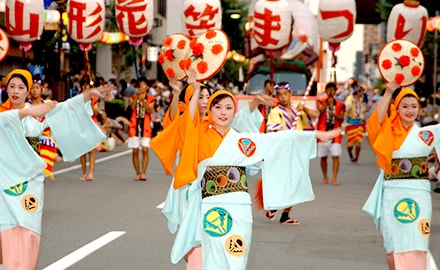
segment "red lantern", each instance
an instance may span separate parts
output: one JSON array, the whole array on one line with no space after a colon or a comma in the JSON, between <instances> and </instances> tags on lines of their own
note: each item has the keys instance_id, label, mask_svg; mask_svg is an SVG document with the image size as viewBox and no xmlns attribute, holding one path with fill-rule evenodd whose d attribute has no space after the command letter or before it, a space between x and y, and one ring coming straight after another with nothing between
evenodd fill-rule
<instances>
[{"instance_id":1,"label":"red lantern","mask_svg":"<svg viewBox=\"0 0 440 270\"><path fill-rule=\"evenodd\" d=\"M254 36L258 45L262 48L268 50L274 50L282 48L289 44L291 38L292 20L291 9L288 3L284 0L259 0L255 5L253 18L254 24Z\"/></svg>"},{"instance_id":2,"label":"red lantern","mask_svg":"<svg viewBox=\"0 0 440 270\"><path fill-rule=\"evenodd\" d=\"M221 4L220 0L185 0L183 5L185 26L190 37L194 38L204 33L208 30L212 29L216 29L220 30L222 26L222 17Z\"/></svg>"},{"instance_id":3,"label":"red lantern","mask_svg":"<svg viewBox=\"0 0 440 270\"><path fill-rule=\"evenodd\" d=\"M68 16L69 20L68 27L68 32L71 38L80 43L80 48L83 50L90 50L91 46L91 43L98 41L105 27L105 5L104 0L70 0L68 3Z\"/></svg>"},{"instance_id":4,"label":"red lantern","mask_svg":"<svg viewBox=\"0 0 440 270\"><path fill-rule=\"evenodd\" d=\"M44 2L41 0L25 1L27 0L6 0L6 24L8 35L20 43L20 48L28 52L32 46L32 42L40 37L43 31L44 25Z\"/></svg>"},{"instance_id":5,"label":"red lantern","mask_svg":"<svg viewBox=\"0 0 440 270\"><path fill-rule=\"evenodd\" d=\"M318 20L318 32L322 39L329 42L330 48L333 52L339 50L339 43L349 38L353 33L356 15L356 4L354 0L340 0L336 1L332 0L320 0L319 5L319 9L317 18Z\"/></svg>"},{"instance_id":6,"label":"red lantern","mask_svg":"<svg viewBox=\"0 0 440 270\"><path fill-rule=\"evenodd\" d=\"M120 31L124 33L130 37L130 43L137 45L140 45L144 36L146 36L153 26L154 15L153 0L116 0L115 11L116 9L116 21L120 30Z\"/></svg>"},{"instance_id":7,"label":"red lantern","mask_svg":"<svg viewBox=\"0 0 440 270\"><path fill-rule=\"evenodd\" d=\"M387 40L390 41L398 39L403 39L411 41L419 46L422 44L425 35L428 16L427 10L422 6L420 6L418 1L410 0L405 0L404 3L398 4L393 7L389 16L387 26Z\"/></svg>"}]
</instances>

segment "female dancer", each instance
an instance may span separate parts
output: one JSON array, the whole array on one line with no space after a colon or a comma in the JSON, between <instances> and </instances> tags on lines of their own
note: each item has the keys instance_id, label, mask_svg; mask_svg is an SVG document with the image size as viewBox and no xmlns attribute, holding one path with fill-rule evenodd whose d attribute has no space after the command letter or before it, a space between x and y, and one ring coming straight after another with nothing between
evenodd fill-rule
<instances>
[{"instance_id":1,"label":"female dancer","mask_svg":"<svg viewBox=\"0 0 440 270\"><path fill-rule=\"evenodd\" d=\"M43 206L44 182L43 170L45 167L45 163L25 140L25 137L38 137L47 126L51 128L53 138L56 140L65 160L71 161L93 148L100 142L105 139L105 135L90 119L91 110L90 105L85 105L92 97L110 93L112 86L95 89L86 94L79 95L65 102L59 103L45 103L25 110L25 101L32 83L32 76L27 70L17 69L10 72L6 78L6 87L9 98L0 108L0 115L2 115L0 148L3 152L0 156L0 186L2 190L0 197L0 236L1 239L0 252L4 270L21 269L35 269L37 264L41 230L41 222ZM42 122L28 115L40 117L46 113L46 120ZM20 123L14 110L18 110L18 114L22 119ZM12 116L6 121L2 121L4 116ZM50 109L54 109L47 113Z\"/></svg>"},{"instance_id":2,"label":"female dancer","mask_svg":"<svg viewBox=\"0 0 440 270\"><path fill-rule=\"evenodd\" d=\"M432 211L431 190L426 160L434 147L439 151L440 125L434 125L421 128L414 124L420 110L419 98L415 92L409 88L400 89L399 85L395 83L388 83L384 94L367 122L369 142L378 158L377 163L380 169L380 173L376 183L363 209L372 216L377 227L379 227L383 236L388 266L392 270L404 269L409 270L426 269Z\"/></svg>"},{"instance_id":3,"label":"female dancer","mask_svg":"<svg viewBox=\"0 0 440 270\"><path fill-rule=\"evenodd\" d=\"M262 168L263 179L282 179L286 183L266 183L265 205L270 209L277 209L314 199L308 172L310 152L316 151L316 138L327 140L339 134L340 130L328 132L304 132L288 131L269 134L249 133L238 133L230 127L235 116L236 104L234 96L229 91L217 91L208 100L208 116L201 121L197 113L197 99L191 99L189 106L180 119L182 123L184 141L174 179L174 188L179 189L191 183L187 192L187 208L181 220L171 255L172 262L177 263L195 247L202 245L202 269L245 269L251 241L252 218L251 199L247 191L246 174L251 172L256 173L255 168ZM200 96L200 84L192 83L195 90L193 96ZM304 178L292 180L292 168L296 174L303 174Z\"/></svg>"}]
</instances>

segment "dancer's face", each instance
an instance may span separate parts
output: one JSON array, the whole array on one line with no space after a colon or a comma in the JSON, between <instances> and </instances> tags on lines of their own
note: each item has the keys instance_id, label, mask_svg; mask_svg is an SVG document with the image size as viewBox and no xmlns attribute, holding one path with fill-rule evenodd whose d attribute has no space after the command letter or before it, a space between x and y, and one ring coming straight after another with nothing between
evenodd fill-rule
<instances>
[{"instance_id":1,"label":"dancer's face","mask_svg":"<svg viewBox=\"0 0 440 270\"><path fill-rule=\"evenodd\" d=\"M222 99L217 103L212 105L211 108L211 116L215 126L218 129L222 129L229 128L232 122L235 115L235 105L232 98L230 97L226 97Z\"/></svg>"},{"instance_id":2,"label":"dancer's face","mask_svg":"<svg viewBox=\"0 0 440 270\"><path fill-rule=\"evenodd\" d=\"M23 79L16 77L12 77L14 78L11 78L7 86L7 92L11 103L14 108L19 109L25 103L28 92L28 90L25 84L22 80Z\"/></svg>"},{"instance_id":3,"label":"dancer's face","mask_svg":"<svg viewBox=\"0 0 440 270\"><path fill-rule=\"evenodd\" d=\"M404 127L408 127L413 124L417 117L420 109L418 100L414 97L412 96L409 96L402 98L397 108L397 113L398 113L402 123Z\"/></svg>"}]
</instances>

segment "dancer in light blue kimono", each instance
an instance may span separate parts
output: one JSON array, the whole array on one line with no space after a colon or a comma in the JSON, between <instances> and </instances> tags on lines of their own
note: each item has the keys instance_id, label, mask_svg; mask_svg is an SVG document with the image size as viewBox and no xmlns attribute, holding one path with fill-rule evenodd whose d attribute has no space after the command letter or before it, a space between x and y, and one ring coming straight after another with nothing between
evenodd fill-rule
<instances>
[{"instance_id":1,"label":"dancer in light blue kimono","mask_svg":"<svg viewBox=\"0 0 440 270\"><path fill-rule=\"evenodd\" d=\"M93 95L102 97L102 93L108 93L112 90L112 86L96 89L85 95L79 95L65 102L59 103L47 103L26 109L22 109L32 81L32 76L28 71L17 69L9 73L6 78L9 101L1 106L0 148L3 152L0 156L0 220L1 256L4 270L29 269L35 269L37 264L41 231L41 224L44 196L44 178L43 171L45 163L28 143L25 137L38 137L47 126L51 128L53 137L57 142L65 161L72 161L91 149L105 139L105 135L90 119L91 107L87 103ZM43 123L29 115L40 117L43 109L53 109L46 114L46 119ZM36 110L39 114L31 113L27 110Z\"/></svg>"},{"instance_id":2,"label":"dancer in light blue kimono","mask_svg":"<svg viewBox=\"0 0 440 270\"><path fill-rule=\"evenodd\" d=\"M428 126L421 128L414 124L420 110L419 100L417 94L409 88L400 89L397 83L388 83L384 94L367 123L370 143L378 159L377 163L380 168L380 173L375 185L363 209L372 216L376 225L381 231L383 237L389 269L426 270L429 262L433 262L429 252L430 227L432 214L431 188L426 160L434 147L439 152L440 140L440 125Z\"/></svg>"},{"instance_id":3,"label":"dancer in light blue kimono","mask_svg":"<svg viewBox=\"0 0 440 270\"><path fill-rule=\"evenodd\" d=\"M236 103L233 95L226 91L218 91L210 97L208 104L208 117L200 121L196 112L196 100L191 100L189 108L182 117L185 138L174 180L174 188L187 188L188 208L181 220L171 255L171 262L176 263L195 247L202 245L202 269L245 269L251 243L252 221L251 199L248 193L247 176L262 169L263 179L284 179L276 182L263 182L266 192L265 205L268 209L277 209L312 200L314 197L308 172L310 155L316 151L316 138L327 140L336 136L341 131L321 132L303 132L289 131L270 134L248 133L237 133L231 126L235 113ZM200 88L195 85L195 97L199 94ZM301 178L292 177L293 173L305 176Z\"/></svg>"}]
</instances>

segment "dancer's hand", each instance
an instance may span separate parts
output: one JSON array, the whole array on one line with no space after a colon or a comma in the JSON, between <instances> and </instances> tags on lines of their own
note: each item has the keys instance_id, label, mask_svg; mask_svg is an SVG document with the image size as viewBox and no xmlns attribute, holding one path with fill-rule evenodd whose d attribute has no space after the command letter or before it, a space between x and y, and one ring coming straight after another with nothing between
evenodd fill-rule
<instances>
[{"instance_id":1,"label":"dancer's hand","mask_svg":"<svg viewBox=\"0 0 440 270\"><path fill-rule=\"evenodd\" d=\"M19 111L19 114L20 118L26 117L27 116L42 117L44 116L56 107L57 103L56 101L51 101L53 102L45 102L41 104L35 105L29 108L22 110Z\"/></svg>"},{"instance_id":2,"label":"dancer's hand","mask_svg":"<svg viewBox=\"0 0 440 270\"><path fill-rule=\"evenodd\" d=\"M340 135L341 133L341 129L339 128L328 131L316 131L315 136L318 139L322 141L327 141L331 140L336 137Z\"/></svg>"},{"instance_id":3,"label":"dancer's hand","mask_svg":"<svg viewBox=\"0 0 440 270\"><path fill-rule=\"evenodd\" d=\"M116 87L112 84L106 84L105 86L95 87L84 93L84 100L86 101L90 100L93 96L101 98L105 98L112 94L111 93L111 91Z\"/></svg>"}]
</instances>

